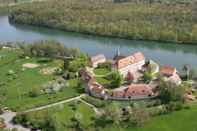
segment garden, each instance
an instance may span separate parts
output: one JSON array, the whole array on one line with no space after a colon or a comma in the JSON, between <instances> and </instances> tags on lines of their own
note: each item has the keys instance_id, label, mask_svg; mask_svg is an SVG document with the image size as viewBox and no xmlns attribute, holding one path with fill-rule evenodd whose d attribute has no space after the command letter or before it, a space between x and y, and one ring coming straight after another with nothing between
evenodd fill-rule
<instances>
[{"instance_id":1,"label":"garden","mask_svg":"<svg viewBox=\"0 0 197 131\"><path fill-rule=\"evenodd\" d=\"M79 95L81 91L79 87L79 79L75 76L66 80L61 77L64 72L62 68L64 63L61 59L51 59L43 57L31 56L24 56L24 52L20 49L10 48L1 48L0 51L0 104L1 104L15 111L22 111L31 108L52 103L62 100L77 96Z\"/></svg>"},{"instance_id":2,"label":"garden","mask_svg":"<svg viewBox=\"0 0 197 131\"><path fill-rule=\"evenodd\" d=\"M54 107L48 109L35 112L32 112L27 114L16 116L13 121L15 122L13 123L21 123L25 126L31 127L33 129L43 129L49 131L55 131L53 130L61 131L66 129L81 130L86 129L92 125L93 123L92 119L95 115L94 111L90 107L85 104L81 102L76 100L71 102Z\"/></svg>"}]
</instances>

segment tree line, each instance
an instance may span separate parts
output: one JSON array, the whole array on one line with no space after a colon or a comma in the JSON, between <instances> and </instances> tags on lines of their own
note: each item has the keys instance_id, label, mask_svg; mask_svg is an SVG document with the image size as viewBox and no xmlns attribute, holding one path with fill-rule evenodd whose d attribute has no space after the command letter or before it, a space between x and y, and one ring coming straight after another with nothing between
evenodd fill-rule
<instances>
[{"instance_id":1,"label":"tree line","mask_svg":"<svg viewBox=\"0 0 197 131\"><path fill-rule=\"evenodd\" d=\"M90 34L106 36L117 37L139 40L163 41L167 41L181 43L197 43L197 3L193 1L189 3L175 3L169 4L154 2L149 4L142 2L136 2L116 3L112 1L98 0L99 1L93 0L52 0L54 1L42 2L37 2L30 4L23 4L14 8L10 16L10 21L23 24L42 26L68 31L80 32Z\"/></svg>"}]
</instances>

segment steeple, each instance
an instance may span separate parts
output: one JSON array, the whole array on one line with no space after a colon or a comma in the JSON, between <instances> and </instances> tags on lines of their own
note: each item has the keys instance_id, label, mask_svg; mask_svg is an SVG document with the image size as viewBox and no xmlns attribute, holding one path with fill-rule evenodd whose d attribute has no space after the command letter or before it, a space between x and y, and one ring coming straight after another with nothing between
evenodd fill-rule
<instances>
[{"instance_id":1,"label":"steeple","mask_svg":"<svg viewBox=\"0 0 197 131\"><path fill-rule=\"evenodd\" d=\"M116 54L116 56L120 56L121 55L120 51L120 47L118 47Z\"/></svg>"},{"instance_id":2,"label":"steeple","mask_svg":"<svg viewBox=\"0 0 197 131\"><path fill-rule=\"evenodd\" d=\"M121 54L120 49L120 47L118 47L116 51L116 54L115 54L113 59L115 60L119 60L120 59L125 58L125 56Z\"/></svg>"}]
</instances>

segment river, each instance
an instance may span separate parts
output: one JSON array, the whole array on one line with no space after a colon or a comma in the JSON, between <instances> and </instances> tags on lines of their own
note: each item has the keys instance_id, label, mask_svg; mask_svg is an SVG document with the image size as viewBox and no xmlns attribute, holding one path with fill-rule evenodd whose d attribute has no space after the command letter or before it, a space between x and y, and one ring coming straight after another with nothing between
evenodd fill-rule
<instances>
[{"instance_id":1,"label":"river","mask_svg":"<svg viewBox=\"0 0 197 131\"><path fill-rule=\"evenodd\" d=\"M90 55L94 55L98 53L104 53L107 57L112 58L118 48L120 48L121 53L127 55L135 52L140 51L144 53L147 59L152 59L158 62L162 65L166 64L167 65L171 65L176 67L180 70L184 64L189 64L197 70L197 45L186 45L170 43L161 43L157 42L141 41L127 40L115 38L100 37L68 32L58 31L57 30L38 27L27 26L23 25L14 25L9 23L7 15L0 15L0 42L9 42L22 41L31 42L39 40L47 40L45 39L57 40L63 43L67 47L79 48L80 50L89 54Z\"/></svg>"}]
</instances>

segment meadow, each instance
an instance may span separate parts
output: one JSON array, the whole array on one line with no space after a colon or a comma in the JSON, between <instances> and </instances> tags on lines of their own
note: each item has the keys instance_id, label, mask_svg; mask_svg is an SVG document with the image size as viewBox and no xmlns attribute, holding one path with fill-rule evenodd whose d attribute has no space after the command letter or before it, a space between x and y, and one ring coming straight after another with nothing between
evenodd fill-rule
<instances>
[{"instance_id":1,"label":"meadow","mask_svg":"<svg viewBox=\"0 0 197 131\"><path fill-rule=\"evenodd\" d=\"M76 88L78 85L77 86L78 80L76 79L72 79L64 82L69 86L62 89L61 91L53 93L47 94L41 93L42 86L50 81L54 80L59 78L59 77L53 74L43 74L41 71L44 69L48 69L56 67L61 67L63 61L59 60L53 60L49 62L45 63L40 63L39 60L41 58L19 58L20 51L7 49L1 49L0 52L0 104L1 104L12 109L16 111L20 111L31 108L51 103L79 95L79 94ZM40 65L38 66L40 67L32 68L24 68L23 65L27 63L32 63ZM30 97L30 92L34 91L39 93L34 97Z\"/></svg>"}]
</instances>

